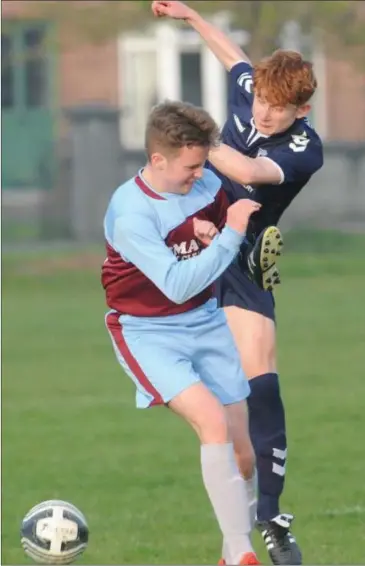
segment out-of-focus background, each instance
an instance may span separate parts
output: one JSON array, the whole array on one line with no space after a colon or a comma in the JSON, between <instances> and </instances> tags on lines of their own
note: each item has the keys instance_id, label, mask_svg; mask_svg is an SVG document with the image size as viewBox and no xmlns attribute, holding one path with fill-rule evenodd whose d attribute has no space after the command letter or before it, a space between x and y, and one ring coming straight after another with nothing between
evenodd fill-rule
<instances>
[{"instance_id":1,"label":"out-of-focus background","mask_svg":"<svg viewBox=\"0 0 365 566\"><path fill-rule=\"evenodd\" d=\"M3 263L3 564L25 564L17 534L22 515L39 500L58 497L78 504L89 518L93 536L84 563L116 564L125 563L214 563L220 554L220 539L200 481L197 444L188 430L166 411L136 412L133 407L133 387L118 368L103 325L104 299L98 276L103 257L102 221L106 205L113 190L144 164L143 140L145 123L151 106L165 98L180 99L204 106L222 126L227 112L227 74L192 30L182 23L153 19L148 1L30 1L2 0L2 237ZM283 285L277 292L279 364L290 432L288 476L283 509L297 513L296 533L302 544L307 564L362 563L365 555L365 513L363 431L365 313L363 302L365 264L365 1L228 1L189 2L232 36L255 61L281 47L299 50L314 62L319 84L310 118L325 142L325 165L287 211L282 223L287 245L282 262ZM267 558L259 545L262 561Z\"/></svg>"},{"instance_id":2,"label":"out-of-focus background","mask_svg":"<svg viewBox=\"0 0 365 566\"><path fill-rule=\"evenodd\" d=\"M107 200L114 187L131 176L144 161L143 140L146 118L152 105L165 98L182 99L206 107L221 125L226 118L226 72L200 41L198 35L185 25L151 18L149 2L3 1L2 6L2 129L3 244L47 242L65 240L82 243L98 241L101 235L101 221ZM325 141L325 166L291 208L283 222L284 227L337 227L348 231L361 230L365 220L365 57L364 52L365 2L214 2L191 2L206 12L256 60L280 46L300 50L314 62L319 84L310 119Z\"/></svg>"}]
</instances>

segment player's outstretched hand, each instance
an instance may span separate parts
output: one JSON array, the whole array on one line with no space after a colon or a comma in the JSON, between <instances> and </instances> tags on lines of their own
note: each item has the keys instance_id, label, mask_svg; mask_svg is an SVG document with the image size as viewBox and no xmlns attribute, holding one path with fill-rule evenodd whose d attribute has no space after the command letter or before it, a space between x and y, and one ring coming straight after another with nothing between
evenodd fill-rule
<instances>
[{"instance_id":1,"label":"player's outstretched hand","mask_svg":"<svg viewBox=\"0 0 365 566\"><path fill-rule=\"evenodd\" d=\"M180 20L188 19L192 12L192 9L183 3L177 0L170 1L168 0L154 0L151 7L153 14L157 17L162 17L166 16L175 19L182 19Z\"/></svg>"},{"instance_id":2,"label":"player's outstretched hand","mask_svg":"<svg viewBox=\"0 0 365 566\"><path fill-rule=\"evenodd\" d=\"M219 231L213 223L209 221L203 220L197 218L193 218L194 234L197 239L206 246L210 244L212 240Z\"/></svg>"},{"instance_id":3,"label":"player's outstretched hand","mask_svg":"<svg viewBox=\"0 0 365 566\"><path fill-rule=\"evenodd\" d=\"M240 233L244 233L246 231L250 216L261 208L261 204L251 200L247 199L240 199L230 206L227 211L227 219L226 224L231 228Z\"/></svg>"}]
</instances>

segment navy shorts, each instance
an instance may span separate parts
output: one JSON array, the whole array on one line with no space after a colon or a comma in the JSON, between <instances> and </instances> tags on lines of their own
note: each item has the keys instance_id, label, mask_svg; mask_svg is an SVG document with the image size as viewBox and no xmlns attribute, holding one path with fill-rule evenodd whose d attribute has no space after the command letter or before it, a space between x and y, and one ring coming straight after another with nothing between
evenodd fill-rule
<instances>
[{"instance_id":1,"label":"navy shorts","mask_svg":"<svg viewBox=\"0 0 365 566\"><path fill-rule=\"evenodd\" d=\"M275 322L275 303L273 295L270 291L264 291L254 284L236 263L233 263L215 283L215 293L220 307L235 306L251 311L259 313Z\"/></svg>"}]
</instances>

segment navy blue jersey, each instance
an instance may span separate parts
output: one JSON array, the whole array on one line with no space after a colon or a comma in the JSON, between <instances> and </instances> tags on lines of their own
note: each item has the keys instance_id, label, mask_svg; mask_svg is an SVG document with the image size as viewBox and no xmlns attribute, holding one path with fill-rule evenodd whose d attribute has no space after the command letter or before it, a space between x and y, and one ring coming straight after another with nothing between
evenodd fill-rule
<instances>
[{"instance_id":1,"label":"navy blue jersey","mask_svg":"<svg viewBox=\"0 0 365 566\"><path fill-rule=\"evenodd\" d=\"M208 165L220 178L231 204L240 198L250 198L262 204L262 208L252 216L247 236L252 240L268 225L276 225L284 211L294 198L307 183L311 177L323 164L323 150L321 140L306 118L296 120L290 128L285 132L269 136L262 134L256 129L252 113L253 93L252 67L244 62L239 62L230 70L229 91L229 115L222 132L223 142L245 155L252 157L266 156L275 162L281 169L282 179L280 184L241 185L222 175L212 164Z\"/></svg>"}]
</instances>

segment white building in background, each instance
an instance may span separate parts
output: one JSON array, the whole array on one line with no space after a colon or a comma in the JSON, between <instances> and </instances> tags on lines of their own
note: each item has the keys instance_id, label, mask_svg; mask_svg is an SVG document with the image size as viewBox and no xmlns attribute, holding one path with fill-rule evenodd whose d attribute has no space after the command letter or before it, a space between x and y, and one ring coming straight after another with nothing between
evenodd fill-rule
<instances>
[{"instance_id":1,"label":"white building in background","mask_svg":"<svg viewBox=\"0 0 365 566\"><path fill-rule=\"evenodd\" d=\"M2 70L2 115L3 135L8 140L2 156L4 186L12 190L38 188L40 164L54 163L57 142L64 138L68 125L63 109L72 107L95 105L121 108L120 139L128 149L143 149L143 131L149 109L155 102L168 98L182 99L206 107L221 126L226 118L227 74L194 31L177 23L151 19L151 25L142 32L131 31L119 37L111 37L103 42L88 42L83 35L78 42L69 37L68 20L58 22L31 17L28 8L32 3L32 11L44 7L44 1L23 2L12 0L2 0L2 44L5 64ZM314 99L314 109L311 119L321 135L328 141L365 142L365 74L346 57L341 62L337 55L327 56L310 41L302 42L305 54L313 60L320 87ZM219 27L231 33L234 40L246 48L250 39L245 31L232 31L227 14L222 12L214 17ZM288 24L281 38L282 46L296 48L300 34L293 24ZM36 59L29 60L26 55L28 47L42 44L47 40L47 49L41 51ZM42 183L51 184L51 174L43 175ZM91 0L82 0L83 7Z\"/></svg>"},{"instance_id":2,"label":"white building in background","mask_svg":"<svg viewBox=\"0 0 365 566\"><path fill-rule=\"evenodd\" d=\"M147 116L152 105L165 99L182 100L202 106L211 113L219 125L223 125L226 118L227 96L227 73L220 63L205 45L195 31L164 22L151 27L145 35L133 33L124 34L119 38L118 45L119 77L119 92L121 104L125 111L121 120L121 140L127 147L135 149L142 147L144 132ZM249 36L244 30L231 32L232 38L244 48L248 44ZM214 21L222 28L228 29L226 14L215 16Z\"/></svg>"}]
</instances>

